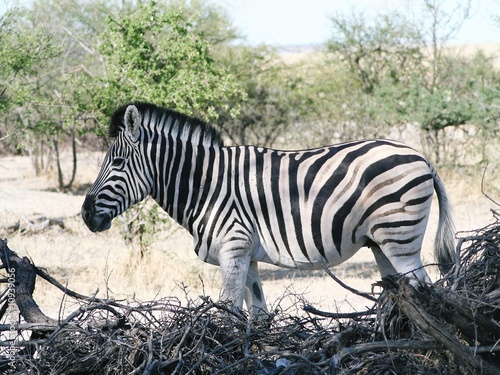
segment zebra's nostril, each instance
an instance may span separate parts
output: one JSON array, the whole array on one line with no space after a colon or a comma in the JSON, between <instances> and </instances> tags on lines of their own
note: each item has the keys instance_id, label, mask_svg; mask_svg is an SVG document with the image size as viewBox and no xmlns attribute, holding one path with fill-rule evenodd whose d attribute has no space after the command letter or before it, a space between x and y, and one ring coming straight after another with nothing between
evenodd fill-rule
<instances>
[{"instance_id":1,"label":"zebra's nostril","mask_svg":"<svg viewBox=\"0 0 500 375\"><path fill-rule=\"evenodd\" d=\"M88 195L85 199L84 204L83 202L81 213L84 219L88 219L94 214L95 210L95 203L96 199L94 195Z\"/></svg>"}]
</instances>

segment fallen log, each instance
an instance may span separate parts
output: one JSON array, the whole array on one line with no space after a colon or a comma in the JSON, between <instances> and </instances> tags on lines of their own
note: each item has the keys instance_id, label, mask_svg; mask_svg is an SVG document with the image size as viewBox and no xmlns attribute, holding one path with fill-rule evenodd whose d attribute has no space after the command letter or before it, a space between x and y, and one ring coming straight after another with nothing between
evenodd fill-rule
<instances>
[{"instance_id":1,"label":"fallen log","mask_svg":"<svg viewBox=\"0 0 500 375\"><path fill-rule=\"evenodd\" d=\"M8 271L8 278L1 281L8 283L8 292L3 300L4 306L2 306L0 320L5 313L8 304L13 302L12 297L14 298L15 303L19 309L21 315L26 322L40 324L44 326L52 326L57 327L57 321L45 315L33 298L33 293L35 288L36 268L27 257L20 257L8 247L6 240L0 239L0 259L3 267Z\"/></svg>"},{"instance_id":2,"label":"fallen log","mask_svg":"<svg viewBox=\"0 0 500 375\"><path fill-rule=\"evenodd\" d=\"M65 218L48 218L44 216L39 217L31 220L23 215L20 220L16 223L7 227L7 232L10 233L19 232L23 234L31 234L35 233L42 232L56 226L60 227L62 229L66 229L66 226L64 222Z\"/></svg>"}]
</instances>

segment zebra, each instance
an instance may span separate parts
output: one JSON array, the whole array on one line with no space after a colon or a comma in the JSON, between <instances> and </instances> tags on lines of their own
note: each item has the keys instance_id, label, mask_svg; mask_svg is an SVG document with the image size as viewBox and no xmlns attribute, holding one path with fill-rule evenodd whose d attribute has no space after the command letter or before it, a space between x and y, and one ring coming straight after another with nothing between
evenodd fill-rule
<instances>
[{"instance_id":1,"label":"zebra","mask_svg":"<svg viewBox=\"0 0 500 375\"><path fill-rule=\"evenodd\" d=\"M114 140L107 152L96 180L87 193L81 212L84 221L92 232L110 229L112 220L133 205L150 196L174 219L192 234L195 252L203 261L220 267L222 278L220 299L231 302L235 309L242 309L244 299L252 318L268 314L258 270L258 261L298 269L320 269L341 264L363 247L371 248L382 277L393 274L408 274L413 283L431 282L422 264L420 254L435 189L439 204L439 220L435 243L435 256L443 273L448 272L454 261L454 228L449 200L445 188L433 167L420 153L404 144L386 139L358 140L325 147L288 151L252 146L224 146L220 133L206 122L148 103L134 102L116 109L110 121L109 134Z\"/></svg>"}]
</instances>

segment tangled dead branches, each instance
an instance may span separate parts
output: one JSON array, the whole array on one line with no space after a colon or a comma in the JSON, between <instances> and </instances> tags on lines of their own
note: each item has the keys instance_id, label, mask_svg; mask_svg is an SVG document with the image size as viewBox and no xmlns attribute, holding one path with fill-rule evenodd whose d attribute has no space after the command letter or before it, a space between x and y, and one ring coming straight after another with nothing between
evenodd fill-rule
<instances>
[{"instance_id":1,"label":"tangled dead branches","mask_svg":"<svg viewBox=\"0 0 500 375\"><path fill-rule=\"evenodd\" d=\"M454 359L439 373L448 373L453 368L457 373L484 374L500 374L500 291L500 214L493 210L494 222L486 227L469 233L460 233L457 248L456 263L450 272L433 285L423 285L419 288L412 288L405 279L386 278L380 283L385 290L379 301L378 321L382 330L388 329L387 337L402 338L406 335L416 338L424 337L438 343Z\"/></svg>"},{"instance_id":2,"label":"tangled dead branches","mask_svg":"<svg viewBox=\"0 0 500 375\"><path fill-rule=\"evenodd\" d=\"M243 312L235 312L229 305L204 298L183 305L176 298L127 303L82 296L67 290L33 265L35 274L51 282L66 293L80 301L80 307L64 319L57 321L48 318L42 321L24 314L24 322L15 322L13 333L7 324L0 325L4 333L1 344L6 348L15 346L14 356L6 350L0 360L0 371L20 374L263 374L500 374L500 291L500 225L498 213L494 212L495 223L476 231L460 234L455 267L444 278L431 285L411 286L405 277L389 277L378 283L385 289L371 310L347 315L321 311L306 305L299 317L279 310L266 322L252 322ZM9 268L30 266L10 254ZM0 317L4 317L9 293L2 295ZM23 296L16 295L16 303L25 302L32 288L27 287Z\"/></svg>"},{"instance_id":3,"label":"tangled dead branches","mask_svg":"<svg viewBox=\"0 0 500 375\"><path fill-rule=\"evenodd\" d=\"M240 313L235 313L228 305L214 302L205 297L196 304L190 302L186 308L175 299L170 299L124 305L112 301L86 303L57 326L52 333L41 339L18 342L18 346L23 348L16 355L13 373L96 374L264 374L293 373L323 374L325 369L330 367L331 358L342 346L341 341L348 342L361 335L352 328L345 330L340 335L339 326L331 323L331 319L319 318L312 316L299 318L292 316L276 316L268 322L253 323Z\"/></svg>"}]
</instances>

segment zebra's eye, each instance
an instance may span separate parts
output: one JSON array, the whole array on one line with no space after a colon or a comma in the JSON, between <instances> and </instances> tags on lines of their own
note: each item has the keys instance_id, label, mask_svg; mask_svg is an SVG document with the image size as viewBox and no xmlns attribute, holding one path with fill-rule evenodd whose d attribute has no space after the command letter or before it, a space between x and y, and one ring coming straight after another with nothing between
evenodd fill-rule
<instances>
[{"instance_id":1,"label":"zebra's eye","mask_svg":"<svg viewBox=\"0 0 500 375\"><path fill-rule=\"evenodd\" d=\"M125 160L126 159L119 157L115 157L112 163L113 168L114 167L118 167L117 168L123 167Z\"/></svg>"}]
</instances>

